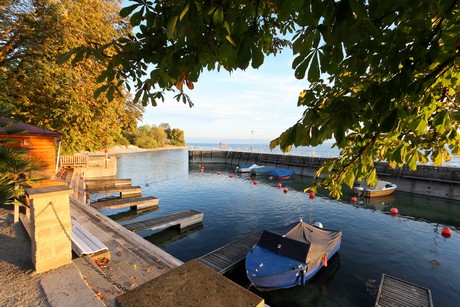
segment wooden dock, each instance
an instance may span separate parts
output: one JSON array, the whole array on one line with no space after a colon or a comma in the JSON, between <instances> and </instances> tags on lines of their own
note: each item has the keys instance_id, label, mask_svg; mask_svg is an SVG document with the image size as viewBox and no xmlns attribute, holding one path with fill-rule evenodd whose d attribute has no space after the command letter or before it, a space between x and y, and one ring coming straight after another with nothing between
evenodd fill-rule
<instances>
[{"instance_id":1,"label":"wooden dock","mask_svg":"<svg viewBox=\"0 0 460 307\"><path fill-rule=\"evenodd\" d=\"M203 213L197 211L191 210L187 210L163 216L156 217L148 220L136 222L125 224L123 226L132 231L137 233L142 231L149 230L153 230L165 228L179 225L181 229L198 223L202 223L203 219Z\"/></svg>"},{"instance_id":2,"label":"wooden dock","mask_svg":"<svg viewBox=\"0 0 460 307\"><path fill-rule=\"evenodd\" d=\"M384 274L383 273L380 285L375 306L377 307L392 306L402 306L406 307L417 306L417 307L428 306L432 307L433 305L431 294L431 291L428 289L388 275Z\"/></svg>"},{"instance_id":3,"label":"wooden dock","mask_svg":"<svg viewBox=\"0 0 460 307\"><path fill-rule=\"evenodd\" d=\"M100 178L96 178L94 179L86 179L85 182L87 188L101 188L108 187L127 186L131 186L133 180L129 179L114 179Z\"/></svg>"},{"instance_id":4,"label":"wooden dock","mask_svg":"<svg viewBox=\"0 0 460 307\"><path fill-rule=\"evenodd\" d=\"M132 197L135 195L141 195L143 189L139 186L126 186L122 185L124 186L112 186L96 187L92 188L88 187L86 189L86 193L92 194L94 193L101 194L120 193L120 197L128 197L126 196Z\"/></svg>"},{"instance_id":5,"label":"wooden dock","mask_svg":"<svg viewBox=\"0 0 460 307\"><path fill-rule=\"evenodd\" d=\"M230 243L209 253L204 255L197 259L199 261L206 265L218 273L223 274L234 269L240 262L244 260L247 254L253 246L257 243L261 236L261 232L255 232L248 235Z\"/></svg>"},{"instance_id":6,"label":"wooden dock","mask_svg":"<svg viewBox=\"0 0 460 307\"><path fill-rule=\"evenodd\" d=\"M139 210L150 208L158 208L159 199L155 197L149 196L144 197L138 197L118 198L101 201L94 202L90 204L90 205L98 210L107 209L116 209L128 207L132 209Z\"/></svg>"}]
</instances>

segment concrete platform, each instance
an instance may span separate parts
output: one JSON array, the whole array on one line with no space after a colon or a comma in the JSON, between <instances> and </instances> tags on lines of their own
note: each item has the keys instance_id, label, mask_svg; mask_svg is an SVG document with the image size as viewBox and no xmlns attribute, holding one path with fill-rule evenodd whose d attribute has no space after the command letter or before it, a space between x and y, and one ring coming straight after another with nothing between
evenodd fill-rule
<instances>
[{"instance_id":1,"label":"concrete platform","mask_svg":"<svg viewBox=\"0 0 460 307\"><path fill-rule=\"evenodd\" d=\"M264 300L253 293L215 272L203 264L195 260L192 260L124 294L117 297L114 305L123 307L134 306L198 306L203 307L210 306L251 306L264 307Z\"/></svg>"}]
</instances>

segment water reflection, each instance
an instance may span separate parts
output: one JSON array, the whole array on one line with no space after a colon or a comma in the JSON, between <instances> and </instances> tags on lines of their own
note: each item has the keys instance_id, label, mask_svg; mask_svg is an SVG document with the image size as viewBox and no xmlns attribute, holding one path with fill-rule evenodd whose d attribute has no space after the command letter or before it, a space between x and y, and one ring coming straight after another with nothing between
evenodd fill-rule
<instances>
[{"instance_id":1,"label":"water reflection","mask_svg":"<svg viewBox=\"0 0 460 307\"><path fill-rule=\"evenodd\" d=\"M181 229L177 227L171 227L158 232L148 236L146 236L143 238L159 247L162 247L169 244L182 239L187 236L202 229L204 224L200 223L195 225L194 225Z\"/></svg>"}]
</instances>

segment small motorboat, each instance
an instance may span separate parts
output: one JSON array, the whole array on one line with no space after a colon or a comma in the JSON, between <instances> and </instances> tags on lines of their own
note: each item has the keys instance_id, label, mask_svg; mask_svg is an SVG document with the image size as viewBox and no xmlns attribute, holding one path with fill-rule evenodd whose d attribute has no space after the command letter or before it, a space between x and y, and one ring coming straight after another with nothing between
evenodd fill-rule
<instances>
[{"instance_id":1,"label":"small motorboat","mask_svg":"<svg viewBox=\"0 0 460 307\"><path fill-rule=\"evenodd\" d=\"M322 228L320 223L311 225L300 220L300 222L296 222L287 226L268 230L264 230L258 242L248 253L245 261L247 277L256 288L262 291L293 287L299 285L303 285L317 273L323 266L327 266L327 262L334 256L340 248L342 235L342 231L327 230Z\"/></svg>"},{"instance_id":2,"label":"small motorboat","mask_svg":"<svg viewBox=\"0 0 460 307\"><path fill-rule=\"evenodd\" d=\"M358 186L354 187L354 193L357 195L365 197L373 197L386 196L391 194L397 189L397 185L387 181L376 180L378 181L374 187L370 187L365 184L365 182L363 182Z\"/></svg>"},{"instance_id":3,"label":"small motorboat","mask_svg":"<svg viewBox=\"0 0 460 307\"><path fill-rule=\"evenodd\" d=\"M237 166L236 171L240 173L247 173L251 172L252 169L259 168L263 166L258 166L257 164L251 163L249 164L241 165Z\"/></svg>"},{"instance_id":4,"label":"small motorboat","mask_svg":"<svg viewBox=\"0 0 460 307\"><path fill-rule=\"evenodd\" d=\"M251 176L268 176L268 172L269 172L276 169L276 167L272 166L261 166L263 167L253 168L251 171Z\"/></svg>"},{"instance_id":5,"label":"small motorboat","mask_svg":"<svg viewBox=\"0 0 460 307\"><path fill-rule=\"evenodd\" d=\"M277 168L273 170L268 172L267 175L272 179L276 179L280 180L285 179L289 179L294 173L295 175L295 171L289 169L281 168Z\"/></svg>"}]
</instances>

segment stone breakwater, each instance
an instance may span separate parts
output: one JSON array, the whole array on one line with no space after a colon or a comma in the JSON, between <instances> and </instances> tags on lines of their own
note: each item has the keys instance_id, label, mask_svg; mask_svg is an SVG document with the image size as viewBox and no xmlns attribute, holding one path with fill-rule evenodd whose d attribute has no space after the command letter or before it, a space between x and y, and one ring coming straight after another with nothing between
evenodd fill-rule
<instances>
[{"instance_id":1,"label":"stone breakwater","mask_svg":"<svg viewBox=\"0 0 460 307\"><path fill-rule=\"evenodd\" d=\"M398 191L406 192L454 200L460 200L460 169L453 167L439 167L427 165L419 165L416 171L411 170L405 166L393 169L386 162L376 162L375 164L379 178L390 181L398 185ZM259 165L268 165L292 169L296 174L313 177L318 169L328 158L289 155L266 153L215 150L189 150L189 161L193 163L221 163L235 165L251 163L255 163Z\"/></svg>"}]
</instances>

